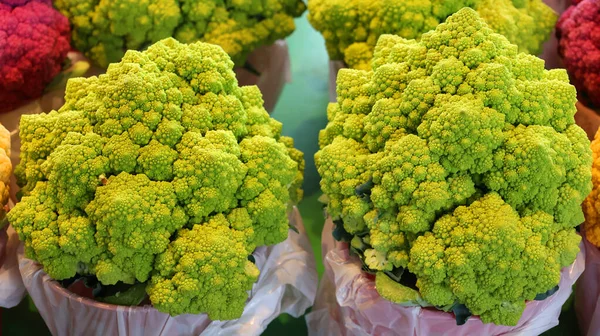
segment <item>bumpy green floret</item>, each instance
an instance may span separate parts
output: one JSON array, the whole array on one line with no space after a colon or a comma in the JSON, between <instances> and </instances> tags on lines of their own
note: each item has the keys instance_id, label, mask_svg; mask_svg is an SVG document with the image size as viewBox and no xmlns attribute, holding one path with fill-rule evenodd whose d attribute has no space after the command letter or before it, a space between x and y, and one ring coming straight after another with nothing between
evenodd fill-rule
<instances>
[{"instance_id":1,"label":"bumpy green floret","mask_svg":"<svg viewBox=\"0 0 600 336\"><path fill-rule=\"evenodd\" d=\"M142 282L146 281L153 269L154 257L166 249L171 235L188 222L188 217L183 208L178 204L174 189L171 183L160 181L152 181L145 174L133 175L123 172L108 179L105 185L97 188L95 198L84 208L90 219L96 226L96 233L95 238L99 246L107 251L100 255L95 267L95 274L103 284L114 284L118 281L132 283L136 280Z\"/></svg>"},{"instance_id":2,"label":"bumpy green floret","mask_svg":"<svg viewBox=\"0 0 600 336\"><path fill-rule=\"evenodd\" d=\"M58 279L65 279L75 276L80 269L80 265L90 263L100 252L95 239L95 227L81 210L65 211L59 208L56 191L50 182L38 182L29 196L23 197L18 207L13 208L8 214L10 222L19 235L20 240L25 242L25 255L43 264L46 272Z\"/></svg>"},{"instance_id":3,"label":"bumpy green floret","mask_svg":"<svg viewBox=\"0 0 600 336\"><path fill-rule=\"evenodd\" d=\"M381 35L392 34L408 39L418 39L424 33L434 29L449 16L464 7L474 8L494 31L505 36L509 41L517 45L520 51L536 55L541 52L542 46L550 34L557 19L557 14L541 0L433 0L425 1L415 0L395 1L373 0L309 0L308 5L308 19L315 29L322 33L330 58L334 60L343 60L351 68L365 70L371 69L373 49Z\"/></svg>"},{"instance_id":4,"label":"bumpy green floret","mask_svg":"<svg viewBox=\"0 0 600 336\"><path fill-rule=\"evenodd\" d=\"M156 43L143 52L128 51L120 63L110 65L105 75L68 81L65 106L47 114L24 116L21 122L22 151L19 175L24 197L9 214L9 220L24 242L27 256L39 262L51 277L60 281L78 275L95 276L103 285L149 283L148 292L153 303L160 311L174 314L207 312L213 319L233 319L241 314L250 288L258 276L258 269L246 260L257 246L277 244L287 238L289 227L287 215L290 206L301 199L304 164L303 154L293 147L293 139L281 136L281 124L268 116L258 87L238 87L230 58L220 47L200 42L186 45L169 38Z\"/></svg>"},{"instance_id":5,"label":"bumpy green floret","mask_svg":"<svg viewBox=\"0 0 600 336\"><path fill-rule=\"evenodd\" d=\"M320 150L314 155L329 215L342 222L345 230L353 236L353 247L360 251L366 268L377 271L416 275L420 296L434 306L443 307L462 304L485 322L509 325L517 323L528 300L555 287L559 282L561 268L572 263L578 252L579 237L573 228L583 221L581 203L591 189L591 153L585 132L574 123L576 93L563 70L546 71L542 60L518 51L518 47L493 31L473 9L465 7L416 41L393 35L382 35L374 50L371 69L344 69L339 72L337 82L337 101L327 108L328 124L319 137ZM386 289L382 289L386 297L397 297ZM440 13L452 9L436 7Z\"/></svg>"},{"instance_id":6,"label":"bumpy green floret","mask_svg":"<svg viewBox=\"0 0 600 336\"><path fill-rule=\"evenodd\" d=\"M167 311L174 315L185 313L195 314L205 312L214 320L229 320L240 316L244 309L247 293L258 278L259 270L247 257L251 252L247 249L245 233L229 228L232 224L220 213L205 223L194 225L191 230L180 230L176 239L170 243L166 251L157 257L155 266L156 274L152 278L147 290L151 300L156 308L162 311Z\"/></svg>"},{"instance_id":7,"label":"bumpy green floret","mask_svg":"<svg viewBox=\"0 0 600 336\"><path fill-rule=\"evenodd\" d=\"M107 1L95 0L58 0L53 3L69 20L72 26L72 39L75 47L100 66L105 67L110 63L119 61L127 50L141 50L153 43L171 36L184 43L199 41L220 45L238 65L243 65L248 54L261 45L268 45L291 34L295 29L294 18L300 16L305 10L304 2L297 0L282 0L262 1L250 0L236 1L214 0L152 0L148 1L126 0Z\"/></svg>"},{"instance_id":8,"label":"bumpy green floret","mask_svg":"<svg viewBox=\"0 0 600 336\"><path fill-rule=\"evenodd\" d=\"M437 220L432 231L416 239L411 250L409 267L418 277L417 284L424 299L437 306L450 305L456 301L464 302L474 315L479 315L484 323L491 322L504 325L517 325L525 305L524 300L532 300L539 294L556 285L560 279L560 269L570 264L575 257L580 238L573 229L560 230L550 214L541 211L522 217L496 193L490 193L468 206L457 207L454 212Z\"/></svg>"}]
</instances>

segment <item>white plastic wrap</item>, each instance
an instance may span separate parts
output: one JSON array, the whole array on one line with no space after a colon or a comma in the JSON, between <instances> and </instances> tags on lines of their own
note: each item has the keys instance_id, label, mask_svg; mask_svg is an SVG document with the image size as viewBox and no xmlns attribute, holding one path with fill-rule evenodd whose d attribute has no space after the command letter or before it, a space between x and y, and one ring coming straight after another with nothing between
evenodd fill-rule
<instances>
[{"instance_id":1,"label":"white plastic wrap","mask_svg":"<svg viewBox=\"0 0 600 336\"><path fill-rule=\"evenodd\" d=\"M17 234L10 226L5 226L0 232L0 307L9 308L16 306L21 301L25 294L25 288L20 274L16 255L16 251L20 243Z\"/></svg>"},{"instance_id":2,"label":"white plastic wrap","mask_svg":"<svg viewBox=\"0 0 600 336\"><path fill-rule=\"evenodd\" d=\"M579 324L581 335L594 336L600 335L600 250L586 239L584 241L586 253L585 267L585 271L578 280L575 288L575 309Z\"/></svg>"},{"instance_id":3,"label":"white plastic wrap","mask_svg":"<svg viewBox=\"0 0 600 336\"><path fill-rule=\"evenodd\" d=\"M357 257L350 255L347 244L335 242L331 235L333 223L328 219L323 230L322 238L325 272L320 284L317 297L312 312L306 316L310 336L352 336L425 335L429 336L494 335L537 335L557 325L562 306L572 292L572 286L585 268L585 250L581 251L572 265L563 269L558 291L544 301L529 301L518 325L514 327L500 326L492 324L483 324L479 318L471 316L463 326L457 326L453 315L432 309L417 307L403 307L390 302L380 297L375 288L374 278L361 271L361 264Z\"/></svg>"},{"instance_id":4,"label":"white plastic wrap","mask_svg":"<svg viewBox=\"0 0 600 336\"><path fill-rule=\"evenodd\" d=\"M257 266L261 271L258 281L254 285L243 313L239 319L230 321L210 321L206 314L194 315L187 314L172 317L149 306L139 307L127 307L100 303L74 294L63 288L43 271L40 265L23 256L22 247L19 252L19 266L24 283L36 306L53 335L67 336L74 335L115 335L141 336L166 335L170 336L185 335L258 335L264 331L268 324L282 313L287 313L296 317L301 316L313 303L316 293L318 279L314 263L314 257L298 210L294 208L289 217L292 224L298 228L300 235L290 230L287 240L274 246L259 248L253 253Z\"/></svg>"}]
</instances>

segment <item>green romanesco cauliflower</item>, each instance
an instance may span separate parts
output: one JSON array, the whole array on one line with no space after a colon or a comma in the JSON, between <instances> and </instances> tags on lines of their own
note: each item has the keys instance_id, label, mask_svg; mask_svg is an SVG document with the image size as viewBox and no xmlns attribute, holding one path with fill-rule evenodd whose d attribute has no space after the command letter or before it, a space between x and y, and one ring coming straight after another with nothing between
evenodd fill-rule
<instances>
[{"instance_id":1,"label":"green romanesco cauliflower","mask_svg":"<svg viewBox=\"0 0 600 336\"><path fill-rule=\"evenodd\" d=\"M148 293L153 304L157 309L175 314L189 313L193 314L208 312L209 318L216 320L228 320L236 318L242 314L247 297L247 293L258 278L259 270L247 257L252 251L248 250L245 232L231 228L232 224L222 213L214 216L205 223L195 224L191 230L185 229L179 231L177 236L165 251L156 258L155 273L148 287Z\"/></svg>"},{"instance_id":2,"label":"green romanesco cauliflower","mask_svg":"<svg viewBox=\"0 0 600 336\"><path fill-rule=\"evenodd\" d=\"M59 280L81 275L94 275L104 285L149 283L148 293L159 310L172 314L205 312L216 319L231 319L241 315L248 291L256 279L259 271L247 259L257 246L277 244L287 238L289 226L287 215L289 206L301 200L304 163L303 154L293 147L293 139L281 135L281 124L268 116L258 87L239 87L233 69L234 64L221 47L201 42L187 45L170 38L152 45L144 52L128 51L120 63L111 64L106 74L96 77L71 79L68 83L63 108L46 114L24 115L20 123L21 160L16 173L22 189L23 198L9 214L9 219L25 246L27 256L39 262L52 278Z\"/></svg>"},{"instance_id":3,"label":"green romanesco cauliflower","mask_svg":"<svg viewBox=\"0 0 600 336\"><path fill-rule=\"evenodd\" d=\"M486 323L513 325L518 322L526 302L558 285L561 268L572 263L578 252L579 237L573 228L583 221L581 203L591 189L591 153L585 132L574 123L576 93L564 70L544 70L544 62L531 55L518 52L518 47L491 29L474 9L465 7L416 41L393 35L382 35L373 53L372 70L341 69L337 81L337 101L327 108L328 125L319 135L320 150L314 155L329 215L354 237L352 248L361 252L365 266L373 271L398 273L398 269L415 274L421 298L433 305L442 307L463 304ZM392 299L391 289L386 287L379 292Z\"/></svg>"},{"instance_id":4,"label":"green romanesco cauliflower","mask_svg":"<svg viewBox=\"0 0 600 336\"><path fill-rule=\"evenodd\" d=\"M406 0L402 1L368 0L308 0L308 18L313 27L323 34L329 55L332 60L343 60L350 67L355 69L370 70L374 48L380 35L393 34L409 39L418 39L424 33L434 29L449 16L464 7L474 8L494 31L503 35L511 42L519 47L519 51L536 55L541 52L543 44L550 34L557 19L557 14L541 0Z\"/></svg>"},{"instance_id":5,"label":"green romanesco cauliflower","mask_svg":"<svg viewBox=\"0 0 600 336\"><path fill-rule=\"evenodd\" d=\"M74 47L81 51L95 63L104 68L110 63L117 62L123 57L126 50L141 50L158 41L171 36L183 43L190 43L200 41L219 45L229 54L236 65L243 65L248 54L261 45L268 45L291 34L295 30L294 18L301 15L307 6L300 0L154 0L145 1L129 0L56 0L53 5L68 18L72 27L72 38Z\"/></svg>"}]
</instances>

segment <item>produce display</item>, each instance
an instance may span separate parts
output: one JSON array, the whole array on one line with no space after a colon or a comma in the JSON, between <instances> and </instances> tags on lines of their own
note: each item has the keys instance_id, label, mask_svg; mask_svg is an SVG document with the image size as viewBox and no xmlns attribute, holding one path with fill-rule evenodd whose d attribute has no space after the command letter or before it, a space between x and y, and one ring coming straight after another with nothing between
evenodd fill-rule
<instances>
[{"instance_id":1,"label":"produce display","mask_svg":"<svg viewBox=\"0 0 600 336\"><path fill-rule=\"evenodd\" d=\"M46 87L61 70L70 49L70 30L68 20L53 8L50 0L0 0L0 103L0 112L12 110L27 101L40 97Z\"/></svg>"},{"instance_id":2,"label":"produce display","mask_svg":"<svg viewBox=\"0 0 600 336\"><path fill-rule=\"evenodd\" d=\"M381 34L394 34L409 39L419 38L422 34L434 28L452 14L464 7L473 7L495 32L502 34L510 41L518 46L520 51L536 55L541 52L543 43L547 40L558 16L540 0L462 0L458 1L440 0L422 1L418 0L398 1L370 0L308 0L308 19L315 29L323 34L330 60L344 60L349 67L369 71L374 47Z\"/></svg>"},{"instance_id":3,"label":"produce display","mask_svg":"<svg viewBox=\"0 0 600 336\"><path fill-rule=\"evenodd\" d=\"M336 225L333 235L339 240L349 241L353 250L363 261L365 270L376 274L377 291L384 297L399 304L429 306L446 311L461 312L460 316L478 315L484 324L517 325L527 301L544 299L556 290L562 268L571 264L579 251L580 237L574 228L584 220L581 204L592 188L590 144L584 131L574 123L576 92L563 69L545 70L542 59L518 51L519 47L497 33L472 8L463 8L416 41L393 35L381 35L375 48L371 70L340 69L337 79L337 102L328 106L327 115L329 122L319 135L320 150L314 155L328 212Z\"/></svg>"},{"instance_id":4,"label":"produce display","mask_svg":"<svg viewBox=\"0 0 600 336\"><path fill-rule=\"evenodd\" d=\"M119 61L127 49L141 50L163 38L172 37L183 43L190 43L198 40L219 45L229 54L236 65L243 65L248 54L259 46L269 44L292 33L295 28L293 19L303 13L305 6L302 0L242 1L232 0L209 0L203 1L181 0L159 0L139 1L121 0L111 1L89 0L57 0L53 3L62 13L68 17L73 29L73 45L100 66L105 67L110 63Z\"/></svg>"},{"instance_id":5,"label":"produce display","mask_svg":"<svg viewBox=\"0 0 600 336\"><path fill-rule=\"evenodd\" d=\"M118 287L120 295L95 298L104 302L135 305L143 299L136 294L144 287L154 308L172 315L206 313L213 320L235 319L242 313L248 294L259 273L250 256L257 246L276 244L286 239L289 227L287 215L289 206L301 199L304 162L302 153L293 147L293 139L281 135L282 125L264 111L260 90L254 86L239 87L233 71L234 64L221 47L205 43L182 44L168 37L142 51L127 51L120 62L109 66L106 74L95 77L69 79L65 96L66 103L60 110L36 115L23 115L20 126L21 161L15 172L22 188L23 198L7 216L24 243L27 257L39 262L50 276L66 285L80 276L100 287L100 293L114 293Z\"/></svg>"},{"instance_id":6,"label":"produce display","mask_svg":"<svg viewBox=\"0 0 600 336\"><path fill-rule=\"evenodd\" d=\"M569 73L572 82L575 86L581 99L588 105L595 107L600 107L600 0L584 0L582 1L573 1L573 5L562 14L556 26L556 33L559 40L559 53L562 58L565 67Z\"/></svg>"},{"instance_id":7,"label":"produce display","mask_svg":"<svg viewBox=\"0 0 600 336\"><path fill-rule=\"evenodd\" d=\"M600 143L600 0L0 0L0 284L1 332L19 333L23 320L31 321L36 333L158 335L220 334L269 335L289 331L291 336L307 331L310 336L397 334L505 335L515 333L541 335L561 322L552 333L600 333ZM315 159L305 178L304 153ZM284 312L295 319L279 319L281 326L270 324Z\"/></svg>"}]
</instances>

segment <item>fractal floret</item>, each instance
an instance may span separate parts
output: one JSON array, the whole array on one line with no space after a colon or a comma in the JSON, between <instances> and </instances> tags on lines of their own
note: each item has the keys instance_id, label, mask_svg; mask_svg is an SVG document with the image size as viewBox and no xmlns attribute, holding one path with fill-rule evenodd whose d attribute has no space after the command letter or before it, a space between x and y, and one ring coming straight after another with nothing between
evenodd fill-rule
<instances>
[{"instance_id":1,"label":"fractal floret","mask_svg":"<svg viewBox=\"0 0 600 336\"><path fill-rule=\"evenodd\" d=\"M486 323L516 325L528 301L554 288L559 283L562 268L571 264L578 254L580 238L573 228L583 222L581 204L591 189L591 153L585 132L574 123L576 93L564 69L546 71L542 59L518 51L518 47L493 31L473 9L464 8L433 30L422 35L419 42L392 35L382 35L375 49L371 70L341 69L337 81L337 102L328 106L328 125L320 133L320 150L315 156L328 213L335 219L337 236L351 241L351 248L361 256L366 268L383 276L415 275L419 294L424 301L441 309L462 304ZM381 295L395 297L388 288L377 288Z\"/></svg>"},{"instance_id":2,"label":"fractal floret","mask_svg":"<svg viewBox=\"0 0 600 336\"><path fill-rule=\"evenodd\" d=\"M394 0L390 1L378 0L308 0L309 20L315 29L322 33L331 60L344 60L349 67L357 69L367 70L373 55L373 50L380 35L393 34L409 39L415 39L434 28L452 14L464 7L474 8L494 31L503 35L511 42L517 45L520 51L538 55L541 51L543 42L547 39L555 24L557 16L552 9L539 0Z\"/></svg>"},{"instance_id":3,"label":"fractal floret","mask_svg":"<svg viewBox=\"0 0 600 336\"><path fill-rule=\"evenodd\" d=\"M60 73L70 48L70 30L68 20L53 8L50 0L0 0L0 100L1 104L0 111L9 111L30 100L41 96L49 83Z\"/></svg>"},{"instance_id":4,"label":"fractal floret","mask_svg":"<svg viewBox=\"0 0 600 336\"><path fill-rule=\"evenodd\" d=\"M74 47L81 51L95 63L103 67L120 60L126 50L141 50L163 38L172 37L185 44L200 41L220 45L230 56L236 65L243 65L248 54L261 45L268 45L291 34L295 30L294 18L300 16L306 8L302 0L272 0L268 1L246 0L150 0L146 1L130 0L103 1L99 0L55 0L54 5L68 18L72 26Z\"/></svg>"},{"instance_id":5,"label":"fractal floret","mask_svg":"<svg viewBox=\"0 0 600 336\"><path fill-rule=\"evenodd\" d=\"M293 145L293 139L281 136L281 125L264 111L261 93L256 86L239 87L228 55L218 46L199 42L187 45L170 38L158 42L143 52L128 51L120 62L109 65L106 75L68 80L64 106L60 110L38 115L24 115L20 122L21 162L15 171L24 197L7 216L25 245L27 256L39 262L50 276L57 280L81 276L95 276L102 285L147 283L147 293L156 308L171 315L206 312L212 320L234 319L242 313L249 290L260 272L249 258L256 247L278 243L286 239L289 227L287 208L302 197L303 156Z\"/></svg>"}]
</instances>

